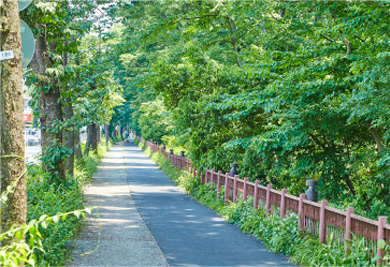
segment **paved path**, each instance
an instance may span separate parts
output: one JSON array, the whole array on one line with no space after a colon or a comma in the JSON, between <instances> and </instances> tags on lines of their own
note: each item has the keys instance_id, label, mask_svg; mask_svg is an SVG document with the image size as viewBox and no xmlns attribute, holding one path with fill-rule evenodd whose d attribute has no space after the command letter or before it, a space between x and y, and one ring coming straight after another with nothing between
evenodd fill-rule
<instances>
[{"instance_id":1,"label":"paved path","mask_svg":"<svg viewBox=\"0 0 390 267\"><path fill-rule=\"evenodd\" d=\"M291 266L284 257L270 252L257 240L252 237L242 233L236 226L227 223L206 207L191 199L167 177L155 165L137 146L125 144L124 151L127 179L134 203L145 222L156 239L171 266Z\"/></svg>"},{"instance_id":2,"label":"paved path","mask_svg":"<svg viewBox=\"0 0 390 267\"><path fill-rule=\"evenodd\" d=\"M91 185L86 189L87 205L99 207L100 219L102 225L100 246L96 252L83 256L80 254L93 251L98 243L99 237L99 224L95 214L93 217L88 219L87 225L79 239L75 241L73 245L75 249L72 255L74 266L168 266L167 262L155 239L148 229L134 205L127 182L126 166L124 165L123 150L123 145L115 146L110 150L100 166Z\"/></svg>"}]
</instances>

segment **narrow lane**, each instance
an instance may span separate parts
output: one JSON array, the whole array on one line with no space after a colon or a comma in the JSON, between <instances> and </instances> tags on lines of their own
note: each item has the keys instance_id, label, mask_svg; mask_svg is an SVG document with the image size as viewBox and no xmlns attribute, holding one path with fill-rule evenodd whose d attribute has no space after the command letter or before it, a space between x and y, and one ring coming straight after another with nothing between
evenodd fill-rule
<instances>
[{"instance_id":1,"label":"narrow lane","mask_svg":"<svg viewBox=\"0 0 390 267\"><path fill-rule=\"evenodd\" d=\"M134 144L126 144L124 149L127 174L127 180L129 184L133 201L141 216L160 246L170 265L175 266L291 266L285 257L270 252L256 239L243 233L235 226L224 221L214 212L190 198L181 188L175 187L174 183Z\"/></svg>"},{"instance_id":2,"label":"narrow lane","mask_svg":"<svg viewBox=\"0 0 390 267\"><path fill-rule=\"evenodd\" d=\"M93 181L85 190L85 194L87 201L87 206L98 207L99 211L99 215L95 212L90 216L86 222L86 226L79 237L70 244L73 249L72 256L74 266L167 266L166 260L162 252L153 236L148 229L134 205L127 182L127 178L123 156L123 145L116 145L108 152L99 167L99 171L94 174Z\"/></svg>"}]
</instances>

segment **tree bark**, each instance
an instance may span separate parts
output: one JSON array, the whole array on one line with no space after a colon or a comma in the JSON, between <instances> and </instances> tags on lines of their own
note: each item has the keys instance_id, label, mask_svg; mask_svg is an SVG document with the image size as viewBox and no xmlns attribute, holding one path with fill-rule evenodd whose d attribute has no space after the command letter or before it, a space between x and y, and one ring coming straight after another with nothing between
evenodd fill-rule
<instances>
[{"instance_id":1,"label":"tree bark","mask_svg":"<svg viewBox=\"0 0 390 267\"><path fill-rule=\"evenodd\" d=\"M75 132L74 131L74 123L71 121L74 115L72 101L71 97L65 97L63 100L62 110L64 119L64 121L69 123L69 127L63 130L63 142L66 148L71 151L68 157L64 160L65 173L73 177L74 175L74 152L75 148L74 137ZM63 58L63 64L64 66L68 65L68 55L66 52ZM65 87L65 92L69 88Z\"/></svg>"},{"instance_id":2,"label":"tree bark","mask_svg":"<svg viewBox=\"0 0 390 267\"><path fill-rule=\"evenodd\" d=\"M378 131L375 129L371 127L369 127L369 130L373 137L377 146L378 151L379 153L383 152L384 148L384 146L379 135Z\"/></svg>"},{"instance_id":3,"label":"tree bark","mask_svg":"<svg viewBox=\"0 0 390 267\"><path fill-rule=\"evenodd\" d=\"M99 125L95 126L98 128L96 128L97 136L97 144L100 144L101 142L101 133L100 135L101 129Z\"/></svg>"},{"instance_id":4,"label":"tree bark","mask_svg":"<svg viewBox=\"0 0 390 267\"><path fill-rule=\"evenodd\" d=\"M87 128L87 138L85 147L84 151L84 155L87 156L89 155L90 148L92 140L93 131L93 127L92 123L90 123Z\"/></svg>"},{"instance_id":5,"label":"tree bark","mask_svg":"<svg viewBox=\"0 0 390 267\"><path fill-rule=\"evenodd\" d=\"M105 135L106 145L108 145L109 137L109 125L105 125Z\"/></svg>"},{"instance_id":6,"label":"tree bark","mask_svg":"<svg viewBox=\"0 0 390 267\"><path fill-rule=\"evenodd\" d=\"M26 222L27 203L24 154L25 152L23 129L24 131L23 114L24 106L22 72L22 61L20 27L18 5L18 1L0 0L0 16L3 20L0 26L0 51L12 50L14 54L14 59L0 61L0 115L1 119L0 130L1 147L0 154L0 177L1 181L0 186L0 193L4 193L10 185L14 189L8 193L8 197L5 203L0 204L1 210L0 217L1 225L0 232L6 232L13 224L18 225ZM2 245L8 244L9 240L3 240Z\"/></svg>"},{"instance_id":7,"label":"tree bark","mask_svg":"<svg viewBox=\"0 0 390 267\"><path fill-rule=\"evenodd\" d=\"M50 76L46 72L46 68L52 66L52 63L48 55L48 48L46 40L46 30L44 25L36 25L43 30L36 40L36 51L32 63L33 71L38 79L37 86L40 90L39 102L40 106L40 121L42 133L42 157L48 160L43 160L42 164L43 170L47 172L53 178L58 181L62 182L66 180L64 164L64 160L59 157L61 155L54 155L55 159L53 162L53 149L62 147L62 133L56 125L57 123L62 122L62 112L60 98L60 91L57 82L52 80Z\"/></svg>"},{"instance_id":8,"label":"tree bark","mask_svg":"<svg viewBox=\"0 0 390 267\"><path fill-rule=\"evenodd\" d=\"M91 148L95 154L97 153L98 143L98 136L97 131L98 133L98 125L97 125L94 123L92 123L91 133L92 131L91 140Z\"/></svg>"},{"instance_id":9,"label":"tree bark","mask_svg":"<svg viewBox=\"0 0 390 267\"><path fill-rule=\"evenodd\" d=\"M73 177L74 175L74 159L75 153L74 155L75 149L75 139L74 135L75 135L74 127L72 124L68 129L64 129L63 132L63 141L66 148L71 150L72 151L69 156L70 157L66 158L64 162L65 172L69 175ZM71 122L73 115L74 115L72 103L70 98L65 98L64 100L63 98L64 105L62 105L62 109L64 117L64 121L67 122L65 121Z\"/></svg>"},{"instance_id":10,"label":"tree bark","mask_svg":"<svg viewBox=\"0 0 390 267\"><path fill-rule=\"evenodd\" d=\"M74 133L74 155L76 159L81 159L82 157L82 152L80 144L81 143L80 138L80 133L79 129L76 129Z\"/></svg>"}]
</instances>

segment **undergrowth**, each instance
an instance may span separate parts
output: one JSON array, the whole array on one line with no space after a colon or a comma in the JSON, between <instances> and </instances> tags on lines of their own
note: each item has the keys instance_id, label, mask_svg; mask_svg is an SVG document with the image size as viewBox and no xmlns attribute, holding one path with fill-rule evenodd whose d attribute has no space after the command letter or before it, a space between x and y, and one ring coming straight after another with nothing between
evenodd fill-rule
<instances>
[{"instance_id":1,"label":"undergrowth","mask_svg":"<svg viewBox=\"0 0 390 267\"><path fill-rule=\"evenodd\" d=\"M84 203L83 186L92 179L93 173L97 171L97 167L108 147L100 145L97 154L90 153L88 157L85 156L75 164L75 173L74 178L69 177L66 183L59 185L51 184L49 178L42 170L41 165L32 165L28 166L27 179L27 199L28 203L27 214L27 221L35 220L43 215L52 216L60 213L64 213L84 209L83 201ZM33 252L37 257L36 266L60 266L68 263L68 243L79 231L83 224L83 220L82 216L70 216L65 220L61 220L57 223L53 224L49 224L46 228L39 226L39 231L42 236L42 241L44 252L37 250ZM27 235L27 242L30 236Z\"/></svg>"},{"instance_id":2,"label":"undergrowth","mask_svg":"<svg viewBox=\"0 0 390 267\"><path fill-rule=\"evenodd\" d=\"M215 184L210 183L206 184L201 184L199 177L194 178L189 172L180 170L176 168L160 153L154 153L142 143L137 142L140 147L161 169L164 173L174 181L176 185L180 186L185 189L187 193L222 216L226 220L230 223L236 225L244 232L252 235L261 241L271 251L288 256L292 263L307 266L377 266L376 259L370 256L376 254L368 248L366 239L354 237L354 242L349 243L349 250L347 255L345 255L344 248L344 243L337 240L332 236L328 236L326 244L320 243L318 239L319 238L298 230L298 215L293 213L289 213L282 219L278 213L271 214L267 214L263 208L253 209L253 197L249 197L248 201L241 200L235 203L230 202L224 203L224 190L223 185L220 190L220 195L218 198ZM385 251L385 255L384 259L389 259L389 246L383 245Z\"/></svg>"}]
</instances>

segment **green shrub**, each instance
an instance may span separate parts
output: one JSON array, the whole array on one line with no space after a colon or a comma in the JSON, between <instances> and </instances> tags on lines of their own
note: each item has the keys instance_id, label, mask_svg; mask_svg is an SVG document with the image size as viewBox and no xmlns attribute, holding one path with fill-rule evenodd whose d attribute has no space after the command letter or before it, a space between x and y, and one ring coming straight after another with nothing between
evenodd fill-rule
<instances>
[{"instance_id":1,"label":"green shrub","mask_svg":"<svg viewBox=\"0 0 390 267\"><path fill-rule=\"evenodd\" d=\"M97 154L90 153L90 156L86 157L76 163L74 179L69 177L66 183L58 186L51 183L48 175L44 173L39 165L34 165L28 166L27 179L27 199L28 203L27 214L27 221L35 220L43 215L53 216L59 213L65 213L84 209L84 198L82 188L84 184L92 178L93 173L97 171L97 167L105 152L109 147L103 146L99 147ZM50 224L45 228L39 226L39 231L42 235L43 247L45 253L39 250L34 251L37 257L37 266L58 266L66 264L68 260L68 241L78 233L83 224L82 217L73 216L54 224ZM30 236L27 235L27 241Z\"/></svg>"}]
</instances>

